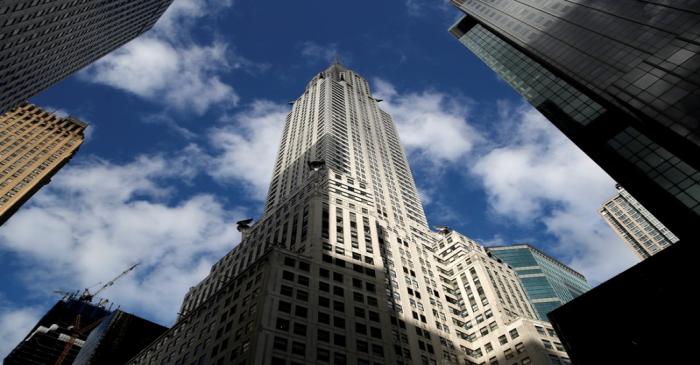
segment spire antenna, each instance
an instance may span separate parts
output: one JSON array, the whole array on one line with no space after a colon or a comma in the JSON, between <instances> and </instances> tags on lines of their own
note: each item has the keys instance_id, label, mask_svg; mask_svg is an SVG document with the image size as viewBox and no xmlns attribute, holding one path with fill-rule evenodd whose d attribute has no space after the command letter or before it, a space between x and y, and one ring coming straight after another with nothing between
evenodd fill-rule
<instances>
[{"instance_id":1,"label":"spire antenna","mask_svg":"<svg viewBox=\"0 0 700 365\"><path fill-rule=\"evenodd\" d=\"M334 64L339 65L340 63L340 57L338 53L336 52L334 59Z\"/></svg>"}]
</instances>

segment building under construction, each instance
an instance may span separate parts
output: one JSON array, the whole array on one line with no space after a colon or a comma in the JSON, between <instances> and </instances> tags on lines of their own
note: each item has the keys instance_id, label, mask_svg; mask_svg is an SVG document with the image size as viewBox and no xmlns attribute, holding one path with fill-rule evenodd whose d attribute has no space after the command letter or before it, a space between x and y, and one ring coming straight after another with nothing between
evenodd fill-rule
<instances>
[{"instance_id":1,"label":"building under construction","mask_svg":"<svg viewBox=\"0 0 700 365\"><path fill-rule=\"evenodd\" d=\"M57 302L41 319L27 335L4 360L4 365L24 365L71 364L82 347L89 334L89 330L80 332L81 327L85 329L110 315L110 311L100 306L72 297L68 297ZM71 341L73 345L67 346Z\"/></svg>"},{"instance_id":2,"label":"building under construction","mask_svg":"<svg viewBox=\"0 0 700 365\"><path fill-rule=\"evenodd\" d=\"M66 365L70 364L93 365L122 365L167 330L167 328L120 310L110 311L102 306L93 304L76 296L71 296L58 301L4 360L4 365Z\"/></svg>"},{"instance_id":3,"label":"building under construction","mask_svg":"<svg viewBox=\"0 0 700 365\"><path fill-rule=\"evenodd\" d=\"M65 296L53 306L5 359L4 365L55 365L80 364L121 365L168 329L167 328L122 311L118 309L114 311L106 308L107 299L99 299L96 304L91 304L97 295L113 285L118 280L139 266L137 262L93 292L89 288L71 293L57 291Z\"/></svg>"}]
</instances>

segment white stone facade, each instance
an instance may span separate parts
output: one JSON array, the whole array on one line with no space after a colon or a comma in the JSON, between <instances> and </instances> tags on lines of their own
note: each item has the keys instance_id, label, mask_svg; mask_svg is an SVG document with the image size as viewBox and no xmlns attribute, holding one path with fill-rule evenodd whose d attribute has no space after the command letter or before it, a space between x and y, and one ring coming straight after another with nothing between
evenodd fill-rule
<instances>
[{"instance_id":1,"label":"white stone facade","mask_svg":"<svg viewBox=\"0 0 700 365\"><path fill-rule=\"evenodd\" d=\"M188 292L176 326L132 360L130 364L374 364L550 364L550 357L566 364L566 354L553 346L559 342L554 335L537 333L535 326L550 328L546 322L537 321L517 276L509 267L489 257L483 247L467 237L448 230L438 233L429 230L409 167L390 116L378 108L379 101L372 97L366 80L337 63L313 78L287 118L264 215L244 234L243 241L213 267L209 276ZM308 162L325 161L325 169L311 169ZM545 350L545 340L553 347Z\"/></svg>"}]
</instances>

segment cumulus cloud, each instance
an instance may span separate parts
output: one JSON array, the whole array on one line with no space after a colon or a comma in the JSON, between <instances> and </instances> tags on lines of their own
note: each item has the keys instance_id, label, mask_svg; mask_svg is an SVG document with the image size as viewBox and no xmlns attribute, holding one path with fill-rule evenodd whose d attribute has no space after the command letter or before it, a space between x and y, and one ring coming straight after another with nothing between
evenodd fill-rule
<instances>
[{"instance_id":1,"label":"cumulus cloud","mask_svg":"<svg viewBox=\"0 0 700 365\"><path fill-rule=\"evenodd\" d=\"M5 358L20 341L26 336L42 315L39 309L32 307L13 308L0 306L0 358Z\"/></svg>"},{"instance_id":2,"label":"cumulus cloud","mask_svg":"<svg viewBox=\"0 0 700 365\"><path fill-rule=\"evenodd\" d=\"M197 172L188 159L152 155L143 156L124 164L116 164L98 159L72 165L64 169L21 210L8 221L0 232L0 247L21 256L28 267L17 276L25 277L29 289L49 293L55 289L71 290L90 286L113 277L133 263L140 262L137 271L125 277L104 294L125 308L162 323L172 322L187 289L206 276L212 264L221 257L237 243L239 236L233 224L243 214L227 209L209 193L178 197L174 183L192 178ZM196 151L181 154L190 155Z\"/></svg>"},{"instance_id":3,"label":"cumulus cloud","mask_svg":"<svg viewBox=\"0 0 700 365\"><path fill-rule=\"evenodd\" d=\"M154 31L164 37L175 40L185 38L189 38L190 35L188 31L194 24L196 20L231 6L234 2L231 0L175 0L169 7L155 25Z\"/></svg>"},{"instance_id":4,"label":"cumulus cloud","mask_svg":"<svg viewBox=\"0 0 700 365\"><path fill-rule=\"evenodd\" d=\"M501 143L487 148L484 154L475 158L470 171L480 179L487 194L491 209L498 215L510 218L520 224L544 224L548 232L557 238L558 244L553 248L555 256L562 257L594 282L600 282L627 268L636 262L634 256L601 219L596 212L601 203L614 194L614 182L609 176L537 111L527 105L514 108L502 104L502 130L508 131L508 135L502 135Z\"/></svg>"},{"instance_id":5,"label":"cumulus cloud","mask_svg":"<svg viewBox=\"0 0 700 365\"><path fill-rule=\"evenodd\" d=\"M227 107L236 105L239 98L232 86L223 81L221 76L247 62L234 56L227 42L217 41L207 45L198 43L191 38L190 30L195 21L211 13L216 9L231 5L231 1L221 0L176 0L166 12L152 31L139 37L92 64L80 74L82 79L91 82L110 86L171 107L179 111L190 111L201 115L213 106Z\"/></svg>"},{"instance_id":6,"label":"cumulus cloud","mask_svg":"<svg viewBox=\"0 0 700 365\"><path fill-rule=\"evenodd\" d=\"M177 45L153 36L144 36L133 41L96 62L82 74L83 78L89 81L110 86L145 98L164 103L180 111L191 111L201 115L212 106L218 104L233 106L237 103L239 98L231 86L223 82L218 74L230 70L231 66L228 60L227 45L221 41L205 46L195 44Z\"/></svg>"},{"instance_id":7,"label":"cumulus cloud","mask_svg":"<svg viewBox=\"0 0 700 365\"><path fill-rule=\"evenodd\" d=\"M289 108L285 105L276 104L268 101L256 101L245 110L236 114L226 122L225 126L212 129L209 134L209 143L217 150L211 160L212 165L208 171L213 177L222 182L228 182L235 181L244 183L258 199L264 199L271 179L274 166L284 124Z\"/></svg>"},{"instance_id":8,"label":"cumulus cloud","mask_svg":"<svg viewBox=\"0 0 700 365\"><path fill-rule=\"evenodd\" d=\"M432 90L416 92L399 93L390 82L380 79L374 79L373 86L375 96L385 100L379 105L382 109L391 115L398 128L401 141L410 156L418 163L428 161L433 165L458 162L468 154L481 139L480 135L467 121L469 114L469 101L465 99L458 99L441 92Z\"/></svg>"}]
</instances>

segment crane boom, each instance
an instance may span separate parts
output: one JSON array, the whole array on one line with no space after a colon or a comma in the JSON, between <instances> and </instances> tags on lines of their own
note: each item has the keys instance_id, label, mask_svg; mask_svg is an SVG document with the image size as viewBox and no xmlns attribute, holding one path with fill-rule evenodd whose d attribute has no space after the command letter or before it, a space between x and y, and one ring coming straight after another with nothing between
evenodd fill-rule
<instances>
[{"instance_id":1,"label":"crane boom","mask_svg":"<svg viewBox=\"0 0 700 365\"><path fill-rule=\"evenodd\" d=\"M136 263L130 267L125 270L117 276L105 284L96 291L94 293L90 293L89 289L86 288L83 292L80 299L89 302L91 302L94 297L101 292L107 288L111 286L119 279L127 274L131 271L135 269L140 263Z\"/></svg>"}]
</instances>

